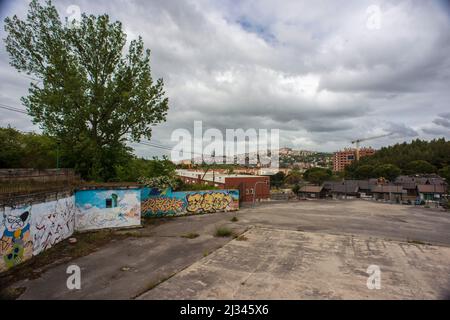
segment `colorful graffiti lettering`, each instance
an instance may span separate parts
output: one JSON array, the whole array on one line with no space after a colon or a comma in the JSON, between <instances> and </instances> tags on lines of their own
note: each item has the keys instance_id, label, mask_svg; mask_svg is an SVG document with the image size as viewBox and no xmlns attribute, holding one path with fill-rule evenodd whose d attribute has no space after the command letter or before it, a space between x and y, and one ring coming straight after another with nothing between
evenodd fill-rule
<instances>
[{"instance_id":1,"label":"colorful graffiti lettering","mask_svg":"<svg viewBox=\"0 0 450 320\"><path fill-rule=\"evenodd\" d=\"M32 253L32 243L30 235L30 212L29 208L21 208L17 209L13 209L8 212L3 212L2 226L0 228L0 254L4 260L0 264L0 270L11 268L16 265L31 257Z\"/></svg>"},{"instance_id":2,"label":"colorful graffiti lettering","mask_svg":"<svg viewBox=\"0 0 450 320\"><path fill-rule=\"evenodd\" d=\"M172 192L172 190L167 190L163 193L156 193L154 189L144 189L142 191L142 211L145 216L155 216L176 215L198 213L211 213L221 211L233 211L239 209L239 190L196 191L186 191Z\"/></svg>"},{"instance_id":3,"label":"colorful graffiti lettering","mask_svg":"<svg viewBox=\"0 0 450 320\"><path fill-rule=\"evenodd\" d=\"M203 193L189 194L186 196L187 204L186 211L193 213L199 213L203 212L207 213L221 211L232 210L236 208L229 205L233 203L233 197L229 194L218 192L209 192L207 193Z\"/></svg>"},{"instance_id":4,"label":"colorful graffiti lettering","mask_svg":"<svg viewBox=\"0 0 450 320\"><path fill-rule=\"evenodd\" d=\"M143 212L153 215L170 214L176 214L183 211L184 203L182 200L174 198L151 198L143 202L141 206Z\"/></svg>"}]
</instances>

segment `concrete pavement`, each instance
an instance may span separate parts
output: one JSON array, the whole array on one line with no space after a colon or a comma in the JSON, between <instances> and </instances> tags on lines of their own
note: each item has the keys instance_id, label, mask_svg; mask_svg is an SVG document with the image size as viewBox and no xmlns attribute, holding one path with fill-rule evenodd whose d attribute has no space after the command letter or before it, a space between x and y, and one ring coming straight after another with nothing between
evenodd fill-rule
<instances>
[{"instance_id":1,"label":"concrete pavement","mask_svg":"<svg viewBox=\"0 0 450 320\"><path fill-rule=\"evenodd\" d=\"M450 247L427 246L346 235L341 236L256 227L245 233L246 241L240 241L235 239L209 256L202 259L152 290L142 295L138 299L374 299L449 299L450 285L448 277L450 273ZM377 266L380 271L380 288L368 289L367 282L370 274L366 272L369 266Z\"/></svg>"},{"instance_id":2,"label":"concrete pavement","mask_svg":"<svg viewBox=\"0 0 450 320\"><path fill-rule=\"evenodd\" d=\"M236 213L221 213L173 218L161 224L148 226L137 231L141 237L112 242L89 255L49 269L37 279L20 281L13 286L26 288L20 299L106 299L211 297L218 298L334 298L440 298L445 296L449 271L448 248L450 244L450 213L435 210L357 200L353 201L322 200L263 204L255 208L245 208ZM366 266L374 261L383 266L381 270L386 277L383 281L386 290L365 292ZM80 265L82 272L82 290L68 290L66 286L66 267L72 264ZM243 241L214 237L214 231L219 226L227 226L239 234L250 228L246 235L248 241ZM180 236L189 232L198 233L199 238L187 239ZM198 279L197 271L204 272L206 280ZM236 215L240 221L233 223L229 220ZM248 288L237 286L241 282L247 283ZM204 288L197 288L197 283ZM289 296L288 292L296 293Z\"/></svg>"}]
</instances>

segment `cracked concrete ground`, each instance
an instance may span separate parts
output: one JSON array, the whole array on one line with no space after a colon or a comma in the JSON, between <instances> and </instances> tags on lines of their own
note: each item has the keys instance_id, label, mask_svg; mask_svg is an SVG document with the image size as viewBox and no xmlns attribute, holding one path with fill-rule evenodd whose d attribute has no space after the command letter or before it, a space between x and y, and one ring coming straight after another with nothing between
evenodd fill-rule
<instances>
[{"instance_id":1,"label":"cracked concrete ground","mask_svg":"<svg viewBox=\"0 0 450 320\"><path fill-rule=\"evenodd\" d=\"M112 242L93 253L49 269L38 279L20 281L13 286L26 288L20 299L175 299L184 298L253 299L257 298L304 299L348 299L449 298L450 252L450 212L358 200L346 201L323 200L264 204L254 208L245 208L237 213L222 213L174 218L158 226L140 229L147 236ZM68 290L66 286L66 267L72 264L80 265L82 272L82 290ZM382 290L367 290L367 267L372 264L380 265ZM215 228L224 224L239 234L250 228L245 234L244 241L230 238L218 238L213 236ZM199 233L199 238L187 239L179 236L190 232ZM238 223L229 222L235 214L239 219Z\"/></svg>"},{"instance_id":2,"label":"cracked concrete ground","mask_svg":"<svg viewBox=\"0 0 450 320\"><path fill-rule=\"evenodd\" d=\"M209 256L194 264L152 290L142 295L139 299L443 299L448 298L450 267L450 248L412 244L373 238L358 237L347 235L343 236L275 229L254 228L244 234L247 240L241 241L235 239ZM365 272L370 265L377 265L380 269L381 286L379 290L369 290L366 283L369 275Z\"/></svg>"}]
</instances>

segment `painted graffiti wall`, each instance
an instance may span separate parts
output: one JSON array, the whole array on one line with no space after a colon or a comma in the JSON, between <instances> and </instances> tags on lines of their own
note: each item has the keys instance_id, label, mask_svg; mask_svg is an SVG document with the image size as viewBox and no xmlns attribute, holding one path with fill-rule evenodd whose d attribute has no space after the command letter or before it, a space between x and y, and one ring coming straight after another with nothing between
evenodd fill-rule
<instances>
[{"instance_id":1,"label":"painted graffiti wall","mask_svg":"<svg viewBox=\"0 0 450 320\"><path fill-rule=\"evenodd\" d=\"M80 190L75 193L75 201L77 209L75 220L76 230L82 231L106 228L128 227L141 225L141 193L140 189L107 190L95 190Z\"/></svg>"},{"instance_id":2,"label":"painted graffiti wall","mask_svg":"<svg viewBox=\"0 0 450 320\"><path fill-rule=\"evenodd\" d=\"M40 203L31 205L22 205L14 208L8 207L0 208L0 271L4 271L38 254L72 235L74 231L74 222L75 212L74 197L72 196L53 201Z\"/></svg>"},{"instance_id":3,"label":"painted graffiti wall","mask_svg":"<svg viewBox=\"0 0 450 320\"><path fill-rule=\"evenodd\" d=\"M142 203L141 207L143 215L148 216L169 216L189 214L210 213L225 211L234 211L239 210L239 190L221 190L199 191L192 191L172 192L172 190L168 189L161 193L155 189L147 188L142 188Z\"/></svg>"},{"instance_id":4,"label":"painted graffiti wall","mask_svg":"<svg viewBox=\"0 0 450 320\"><path fill-rule=\"evenodd\" d=\"M60 199L56 201L41 203L32 207L31 224L31 232L33 243L33 255L37 255L43 251L48 249L57 243L69 237L73 234L75 226L75 215L76 211L75 202L75 197L71 195L71 197Z\"/></svg>"}]
</instances>

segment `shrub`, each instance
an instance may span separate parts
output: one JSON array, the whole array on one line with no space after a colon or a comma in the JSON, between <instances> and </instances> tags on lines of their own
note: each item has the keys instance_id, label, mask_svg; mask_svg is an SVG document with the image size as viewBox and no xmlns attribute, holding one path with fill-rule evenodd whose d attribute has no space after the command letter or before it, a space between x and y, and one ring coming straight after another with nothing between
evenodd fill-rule
<instances>
[{"instance_id":1,"label":"shrub","mask_svg":"<svg viewBox=\"0 0 450 320\"><path fill-rule=\"evenodd\" d=\"M215 232L215 236L218 237L227 237L232 236L233 233L232 230L226 227L218 227Z\"/></svg>"}]
</instances>

